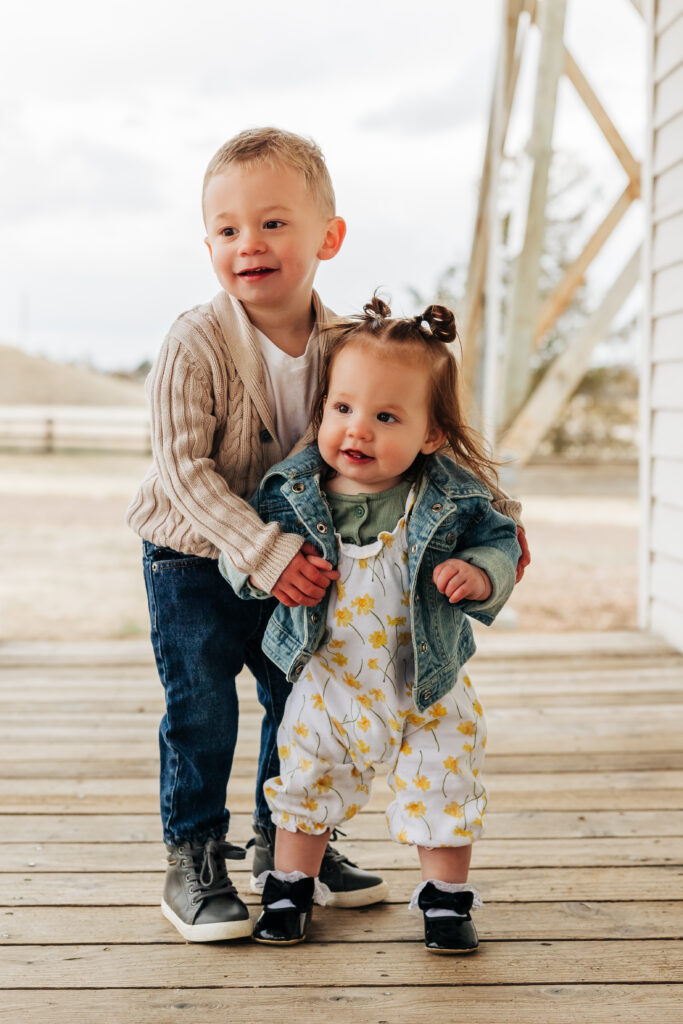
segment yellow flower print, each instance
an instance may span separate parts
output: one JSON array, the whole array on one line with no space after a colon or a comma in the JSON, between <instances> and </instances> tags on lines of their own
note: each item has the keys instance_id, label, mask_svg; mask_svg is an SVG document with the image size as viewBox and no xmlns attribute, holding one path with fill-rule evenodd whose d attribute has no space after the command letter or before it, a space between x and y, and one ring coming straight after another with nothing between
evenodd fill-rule
<instances>
[{"instance_id":1,"label":"yellow flower print","mask_svg":"<svg viewBox=\"0 0 683 1024\"><path fill-rule=\"evenodd\" d=\"M358 748L363 754L367 754L370 750L370 746L362 740L358 740L356 744Z\"/></svg>"},{"instance_id":2,"label":"yellow flower print","mask_svg":"<svg viewBox=\"0 0 683 1024\"><path fill-rule=\"evenodd\" d=\"M403 710L399 709L398 712L399 718L404 719L405 719L407 715L411 713L407 708L407 710Z\"/></svg>"},{"instance_id":3,"label":"yellow flower print","mask_svg":"<svg viewBox=\"0 0 683 1024\"><path fill-rule=\"evenodd\" d=\"M396 837L399 842L403 843L407 843L407 834L405 828L398 833Z\"/></svg>"},{"instance_id":4,"label":"yellow flower print","mask_svg":"<svg viewBox=\"0 0 683 1024\"><path fill-rule=\"evenodd\" d=\"M406 616L392 617L391 615L387 615L387 624L390 626L400 626L405 625L406 621Z\"/></svg>"},{"instance_id":5,"label":"yellow flower print","mask_svg":"<svg viewBox=\"0 0 683 1024\"><path fill-rule=\"evenodd\" d=\"M351 769L351 775L353 778L357 778L361 777L362 773L354 766Z\"/></svg>"},{"instance_id":6,"label":"yellow flower print","mask_svg":"<svg viewBox=\"0 0 683 1024\"><path fill-rule=\"evenodd\" d=\"M404 551L401 556L401 561L405 564L407 563L409 558L408 553L407 551Z\"/></svg>"},{"instance_id":7,"label":"yellow flower print","mask_svg":"<svg viewBox=\"0 0 683 1024\"><path fill-rule=\"evenodd\" d=\"M337 624L344 627L349 625L348 624L352 621L353 615L351 611L347 608L339 608L335 610L335 616L337 620Z\"/></svg>"},{"instance_id":8,"label":"yellow flower print","mask_svg":"<svg viewBox=\"0 0 683 1024\"><path fill-rule=\"evenodd\" d=\"M363 792L367 794L369 794L369 786L366 784L358 784L357 783L355 792Z\"/></svg>"},{"instance_id":9,"label":"yellow flower print","mask_svg":"<svg viewBox=\"0 0 683 1024\"><path fill-rule=\"evenodd\" d=\"M480 772L480 770L478 769L473 769L472 772L473 777L476 778L477 778Z\"/></svg>"},{"instance_id":10,"label":"yellow flower print","mask_svg":"<svg viewBox=\"0 0 683 1024\"><path fill-rule=\"evenodd\" d=\"M407 607L411 606L410 605L410 593L406 589L403 593L401 600L401 604Z\"/></svg>"},{"instance_id":11,"label":"yellow flower print","mask_svg":"<svg viewBox=\"0 0 683 1024\"><path fill-rule=\"evenodd\" d=\"M435 731L440 723L440 719L433 719L425 723L424 728L426 730L430 730Z\"/></svg>"},{"instance_id":12,"label":"yellow flower print","mask_svg":"<svg viewBox=\"0 0 683 1024\"><path fill-rule=\"evenodd\" d=\"M367 664L368 668L375 670L379 669L378 659L375 657L368 659Z\"/></svg>"},{"instance_id":13,"label":"yellow flower print","mask_svg":"<svg viewBox=\"0 0 683 1024\"><path fill-rule=\"evenodd\" d=\"M436 718L442 717L447 714L447 710L442 704L437 702L433 706L429 708L429 714Z\"/></svg>"},{"instance_id":14,"label":"yellow flower print","mask_svg":"<svg viewBox=\"0 0 683 1024\"><path fill-rule=\"evenodd\" d=\"M472 823L472 825L474 826L481 827L483 823L481 817L477 817Z\"/></svg>"},{"instance_id":15,"label":"yellow flower print","mask_svg":"<svg viewBox=\"0 0 683 1024\"><path fill-rule=\"evenodd\" d=\"M426 811L426 806L420 801L413 801L415 802L410 802L404 805L404 809L409 811L409 817L423 817Z\"/></svg>"},{"instance_id":16,"label":"yellow flower print","mask_svg":"<svg viewBox=\"0 0 683 1024\"><path fill-rule=\"evenodd\" d=\"M285 745L278 747L278 754L281 761L287 760L290 755L290 747Z\"/></svg>"},{"instance_id":17,"label":"yellow flower print","mask_svg":"<svg viewBox=\"0 0 683 1024\"><path fill-rule=\"evenodd\" d=\"M425 722L425 718L413 712L408 712L407 719L412 725L417 726L422 726Z\"/></svg>"},{"instance_id":18,"label":"yellow flower print","mask_svg":"<svg viewBox=\"0 0 683 1024\"><path fill-rule=\"evenodd\" d=\"M401 731L401 726L397 719L392 716L389 720L389 724L392 729L396 731Z\"/></svg>"},{"instance_id":19,"label":"yellow flower print","mask_svg":"<svg viewBox=\"0 0 683 1024\"><path fill-rule=\"evenodd\" d=\"M396 791L400 791L407 788L407 782L402 779L398 774L395 774L394 778Z\"/></svg>"},{"instance_id":20,"label":"yellow flower print","mask_svg":"<svg viewBox=\"0 0 683 1024\"><path fill-rule=\"evenodd\" d=\"M283 824L289 822L290 818L289 812L283 811L281 815L281 820Z\"/></svg>"},{"instance_id":21,"label":"yellow flower print","mask_svg":"<svg viewBox=\"0 0 683 1024\"><path fill-rule=\"evenodd\" d=\"M458 768L458 759L452 756L450 756L443 761L444 768L445 766L449 772L457 773L459 769Z\"/></svg>"},{"instance_id":22,"label":"yellow flower print","mask_svg":"<svg viewBox=\"0 0 683 1024\"><path fill-rule=\"evenodd\" d=\"M368 568L368 560L365 558L361 558L358 563L359 567L364 570Z\"/></svg>"},{"instance_id":23,"label":"yellow flower print","mask_svg":"<svg viewBox=\"0 0 683 1024\"><path fill-rule=\"evenodd\" d=\"M331 660L338 665L342 667L348 663L348 658L342 653L338 651L332 656Z\"/></svg>"},{"instance_id":24,"label":"yellow flower print","mask_svg":"<svg viewBox=\"0 0 683 1024\"><path fill-rule=\"evenodd\" d=\"M308 670L305 677L306 681L311 681L313 680L312 673Z\"/></svg>"},{"instance_id":25,"label":"yellow flower print","mask_svg":"<svg viewBox=\"0 0 683 1024\"><path fill-rule=\"evenodd\" d=\"M349 686L355 689L361 689L361 685L359 681L348 671L344 673L343 682Z\"/></svg>"},{"instance_id":26,"label":"yellow flower print","mask_svg":"<svg viewBox=\"0 0 683 1024\"><path fill-rule=\"evenodd\" d=\"M342 736L346 736L346 730L339 721L339 720L332 716L332 724Z\"/></svg>"},{"instance_id":27,"label":"yellow flower print","mask_svg":"<svg viewBox=\"0 0 683 1024\"><path fill-rule=\"evenodd\" d=\"M359 704L368 709L372 708L372 699L366 694L361 694L357 699Z\"/></svg>"},{"instance_id":28,"label":"yellow flower print","mask_svg":"<svg viewBox=\"0 0 683 1024\"><path fill-rule=\"evenodd\" d=\"M475 734L476 730L476 726L474 722L470 721L466 721L460 723L457 727L458 731L465 735L471 736Z\"/></svg>"},{"instance_id":29,"label":"yellow flower print","mask_svg":"<svg viewBox=\"0 0 683 1024\"><path fill-rule=\"evenodd\" d=\"M459 817L463 816L463 811L461 805L455 801L453 801L447 805L444 809L445 813L454 817Z\"/></svg>"},{"instance_id":30,"label":"yellow flower print","mask_svg":"<svg viewBox=\"0 0 683 1024\"><path fill-rule=\"evenodd\" d=\"M333 650L341 649L345 645L346 641L342 639L333 639L328 643L328 647Z\"/></svg>"},{"instance_id":31,"label":"yellow flower print","mask_svg":"<svg viewBox=\"0 0 683 1024\"><path fill-rule=\"evenodd\" d=\"M301 802L301 806L307 809L312 811L318 809L318 803L312 797L308 797L307 799Z\"/></svg>"},{"instance_id":32,"label":"yellow flower print","mask_svg":"<svg viewBox=\"0 0 683 1024\"><path fill-rule=\"evenodd\" d=\"M336 584L337 596L339 600L343 600L346 595L346 588L344 584L339 579Z\"/></svg>"},{"instance_id":33,"label":"yellow flower print","mask_svg":"<svg viewBox=\"0 0 683 1024\"><path fill-rule=\"evenodd\" d=\"M473 838L473 834L471 830L460 828L462 827L455 827L452 834L456 835L471 839Z\"/></svg>"},{"instance_id":34,"label":"yellow flower print","mask_svg":"<svg viewBox=\"0 0 683 1024\"><path fill-rule=\"evenodd\" d=\"M333 780L331 776L326 773L313 783L313 787L317 790L319 794L326 793L332 788Z\"/></svg>"},{"instance_id":35,"label":"yellow flower print","mask_svg":"<svg viewBox=\"0 0 683 1024\"><path fill-rule=\"evenodd\" d=\"M412 640L412 636L409 631L405 631L398 634L398 640L399 646L409 646Z\"/></svg>"},{"instance_id":36,"label":"yellow flower print","mask_svg":"<svg viewBox=\"0 0 683 1024\"><path fill-rule=\"evenodd\" d=\"M314 823L313 825L313 829L318 832L325 831L329 826L323 823Z\"/></svg>"},{"instance_id":37,"label":"yellow flower print","mask_svg":"<svg viewBox=\"0 0 683 1024\"><path fill-rule=\"evenodd\" d=\"M372 633L371 633L368 639L370 643L376 650L387 644L387 635L385 630L378 630Z\"/></svg>"},{"instance_id":38,"label":"yellow flower print","mask_svg":"<svg viewBox=\"0 0 683 1024\"><path fill-rule=\"evenodd\" d=\"M374 600L367 592L365 595L354 598L351 602L351 606L356 608L359 614L368 615L370 611L374 608Z\"/></svg>"},{"instance_id":39,"label":"yellow flower print","mask_svg":"<svg viewBox=\"0 0 683 1024\"><path fill-rule=\"evenodd\" d=\"M358 727L364 732L367 732L370 727L371 723L369 719L365 716L362 716L357 722Z\"/></svg>"},{"instance_id":40,"label":"yellow flower print","mask_svg":"<svg viewBox=\"0 0 683 1024\"><path fill-rule=\"evenodd\" d=\"M398 746L399 742L395 737L391 736L389 740L389 745L393 747L394 746Z\"/></svg>"},{"instance_id":41,"label":"yellow flower print","mask_svg":"<svg viewBox=\"0 0 683 1024\"><path fill-rule=\"evenodd\" d=\"M387 547L391 548L393 544L394 539L393 535L386 532L378 534L378 539L382 540Z\"/></svg>"},{"instance_id":42,"label":"yellow flower print","mask_svg":"<svg viewBox=\"0 0 683 1024\"><path fill-rule=\"evenodd\" d=\"M378 688L374 688L369 691L371 695L375 698L375 700L381 703L386 703L386 696L382 690Z\"/></svg>"},{"instance_id":43,"label":"yellow flower print","mask_svg":"<svg viewBox=\"0 0 683 1024\"><path fill-rule=\"evenodd\" d=\"M487 737L483 737L485 738L481 741L481 745L483 749L486 749L487 743Z\"/></svg>"},{"instance_id":44,"label":"yellow flower print","mask_svg":"<svg viewBox=\"0 0 683 1024\"><path fill-rule=\"evenodd\" d=\"M412 781L416 788L425 791L431 788L431 782L426 776L418 774Z\"/></svg>"},{"instance_id":45,"label":"yellow flower print","mask_svg":"<svg viewBox=\"0 0 683 1024\"><path fill-rule=\"evenodd\" d=\"M321 694L316 692L312 697L313 706L316 710L325 711L325 704Z\"/></svg>"},{"instance_id":46,"label":"yellow flower print","mask_svg":"<svg viewBox=\"0 0 683 1024\"><path fill-rule=\"evenodd\" d=\"M283 784L281 776L278 776L273 780L276 785L281 786Z\"/></svg>"},{"instance_id":47,"label":"yellow flower print","mask_svg":"<svg viewBox=\"0 0 683 1024\"><path fill-rule=\"evenodd\" d=\"M312 761L303 758L299 758L298 767L303 771L308 771L312 766Z\"/></svg>"},{"instance_id":48,"label":"yellow flower print","mask_svg":"<svg viewBox=\"0 0 683 1024\"><path fill-rule=\"evenodd\" d=\"M293 727L293 731L299 735L303 737L308 736L309 732L308 728L305 724L300 721L297 721L297 724Z\"/></svg>"},{"instance_id":49,"label":"yellow flower print","mask_svg":"<svg viewBox=\"0 0 683 1024\"><path fill-rule=\"evenodd\" d=\"M275 798L277 794L277 791L271 787L267 786L263 788L267 797L271 799Z\"/></svg>"},{"instance_id":50,"label":"yellow flower print","mask_svg":"<svg viewBox=\"0 0 683 1024\"><path fill-rule=\"evenodd\" d=\"M462 748L464 752L472 752L474 748L473 749L473 745L469 743L465 743Z\"/></svg>"},{"instance_id":51,"label":"yellow flower print","mask_svg":"<svg viewBox=\"0 0 683 1024\"><path fill-rule=\"evenodd\" d=\"M472 702L472 706L477 715L481 716L483 712L483 709L478 699Z\"/></svg>"},{"instance_id":52,"label":"yellow flower print","mask_svg":"<svg viewBox=\"0 0 683 1024\"><path fill-rule=\"evenodd\" d=\"M348 819L352 818L360 809L360 805L354 803L350 805L347 809L345 813L345 818Z\"/></svg>"},{"instance_id":53,"label":"yellow flower print","mask_svg":"<svg viewBox=\"0 0 683 1024\"><path fill-rule=\"evenodd\" d=\"M408 742L404 740L402 744L399 752L405 756L412 753L412 748Z\"/></svg>"},{"instance_id":54,"label":"yellow flower print","mask_svg":"<svg viewBox=\"0 0 683 1024\"><path fill-rule=\"evenodd\" d=\"M312 830L310 826L305 822L297 819L297 830L301 831L305 833L310 834Z\"/></svg>"},{"instance_id":55,"label":"yellow flower print","mask_svg":"<svg viewBox=\"0 0 683 1024\"><path fill-rule=\"evenodd\" d=\"M470 688L472 684L470 679L468 675L464 675L463 677L463 681L466 687Z\"/></svg>"}]
</instances>

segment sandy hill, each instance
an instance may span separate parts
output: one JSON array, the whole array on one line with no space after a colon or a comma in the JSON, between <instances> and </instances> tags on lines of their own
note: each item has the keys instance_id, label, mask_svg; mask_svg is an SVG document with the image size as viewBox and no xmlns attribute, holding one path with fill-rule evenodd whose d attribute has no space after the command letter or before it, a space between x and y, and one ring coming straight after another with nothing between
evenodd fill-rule
<instances>
[{"instance_id":1,"label":"sandy hill","mask_svg":"<svg viewBox=\"0 0 683 1024\"><path fill-rule=\"evenodd\" d=\"M92 370L65 364L55 363L45 358L28 355L13 347L0 345L0 405L41 405L45 404L66 405L146 405L143 386L137 383L120 380Z\"/></svg>"}]
</instances>

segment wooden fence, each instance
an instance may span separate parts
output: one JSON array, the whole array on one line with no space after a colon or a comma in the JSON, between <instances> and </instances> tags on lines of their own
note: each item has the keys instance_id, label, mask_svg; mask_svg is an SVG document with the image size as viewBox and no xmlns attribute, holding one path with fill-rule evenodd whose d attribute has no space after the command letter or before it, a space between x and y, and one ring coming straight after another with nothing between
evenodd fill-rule
<instances>
[{"instance_id":1,"label":"wooden fence","mask_svg":"<svg viewBox=\"0 0 683 1024\"><path fill-rule=\"evenodd\" d=\"M41 452L102 450L140 454L151 453L149 415L146 407L128 406L0 405L0 450Z\"/></svg>"}]
</instances>

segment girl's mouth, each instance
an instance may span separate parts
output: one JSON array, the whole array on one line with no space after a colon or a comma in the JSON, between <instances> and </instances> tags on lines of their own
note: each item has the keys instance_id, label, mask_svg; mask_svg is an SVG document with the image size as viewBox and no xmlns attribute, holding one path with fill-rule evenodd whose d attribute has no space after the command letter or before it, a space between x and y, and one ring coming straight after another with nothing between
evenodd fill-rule
<instances>
[{"instance_id":1,"label":"girl's mouth","mask_svg":"<svg viewBox=\"0 0 683 1024\"><path fill-rule=\"evenodd\" d=\"M346 450L341 450L343 455L354 463L365 463L372 461L372 457L368 456L358 450L348 449Z\"/></svg>"}]
</instances>

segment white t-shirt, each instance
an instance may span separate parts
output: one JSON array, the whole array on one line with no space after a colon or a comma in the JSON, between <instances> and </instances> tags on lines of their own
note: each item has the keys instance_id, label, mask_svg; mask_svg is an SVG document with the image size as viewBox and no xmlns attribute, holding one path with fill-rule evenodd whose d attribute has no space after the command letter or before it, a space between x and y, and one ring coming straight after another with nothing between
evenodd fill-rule
<instances>
[{"instance_id":1,"label":"white t-shirt","mask_svg":"<svg viewBox=\"0 0 683 1024\"><path fill-rule=\"evenodd\" d=\"M294 357L281 350L262 332L255 327L255 333L258 340L263 361L265 386L274 414L276 435L283 451L286 455L304 433L310 422L312 404L318 383L319 371L319 348L315 328L309 337L305 351L300 357Z\"/></svg>"}]
</instances>

